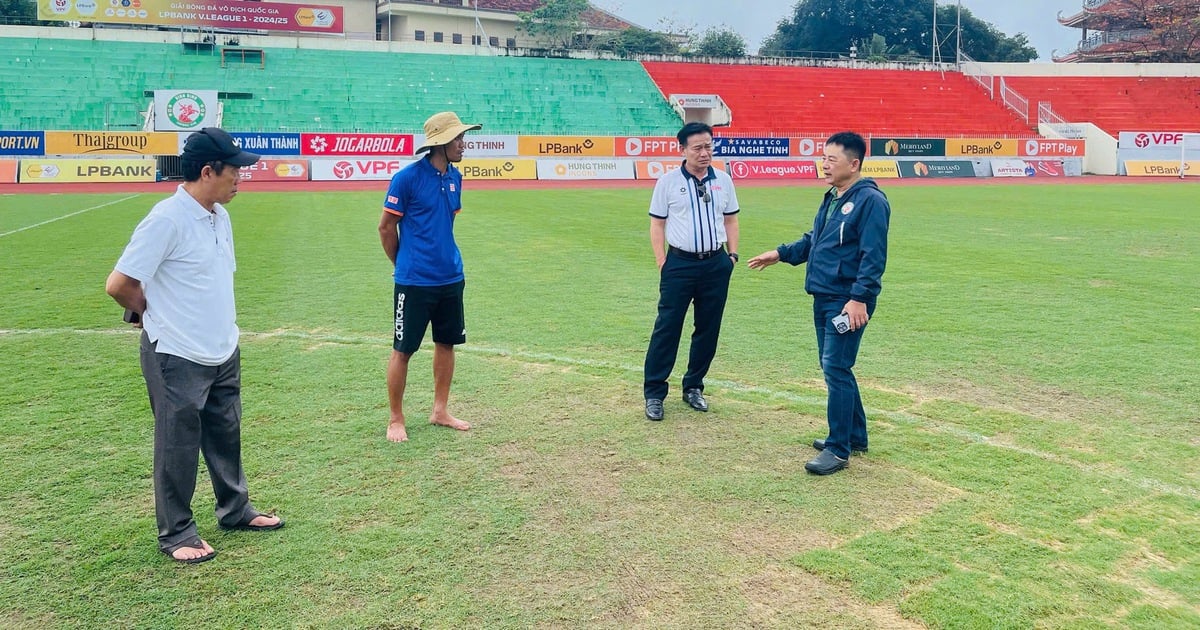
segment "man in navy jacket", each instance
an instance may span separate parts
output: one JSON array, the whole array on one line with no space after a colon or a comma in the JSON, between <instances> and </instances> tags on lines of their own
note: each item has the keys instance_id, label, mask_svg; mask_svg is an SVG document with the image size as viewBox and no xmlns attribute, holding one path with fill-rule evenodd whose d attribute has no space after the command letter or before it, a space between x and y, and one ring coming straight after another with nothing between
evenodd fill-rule
<instances>
[{"instance_id":1,"label":"man in navy jacket","mask_svg":"<svg viewBox=\"0 0 1200 630\"><path fill-rule=\"evenodd\" d=\"M821 453L805 465L806 470L823 476L846 468L851 452L866 454L868 443L865 414L856 380L852 371L865 327L874 312L886 263L890 205L873 180L861 176L861 165L866 152L865 140L854 132L841 132L826 140L823 167L826 182L831 185L814 220L813 229L797 241L760 254L747 263L751 269L761 269L781 261L796 265L808 263L804 290L814 297L814 318L819 356L828 391L827 415L829 430L827 438L815 440L812 445Z\"/></svg>"}]
</instances>

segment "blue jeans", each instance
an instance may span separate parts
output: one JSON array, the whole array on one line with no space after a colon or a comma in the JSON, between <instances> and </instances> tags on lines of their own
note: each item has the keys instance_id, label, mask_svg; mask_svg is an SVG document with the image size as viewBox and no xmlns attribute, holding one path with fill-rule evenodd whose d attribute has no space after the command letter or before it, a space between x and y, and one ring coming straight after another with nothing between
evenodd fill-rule
<instances>
[{"instance_id":1,"label":"blue jeans","mask_svg":"<svg viewBox=\"0 0 1200 630\"><path fill-rule=\"evenodd\" d=\"M829 431L826 441L826 449L841 458L849 458L852 445L856 449L865 449L868 445L865 413L856 380L852 371L865 327L839 334L830 320L841 313L848 299L844 297L830 296L814 296L814 319L820 363L824 375L828 393L827 416ZM870 302L867 306L868 315L873 315L876 305Z\"/></svg>"}]
</instances>

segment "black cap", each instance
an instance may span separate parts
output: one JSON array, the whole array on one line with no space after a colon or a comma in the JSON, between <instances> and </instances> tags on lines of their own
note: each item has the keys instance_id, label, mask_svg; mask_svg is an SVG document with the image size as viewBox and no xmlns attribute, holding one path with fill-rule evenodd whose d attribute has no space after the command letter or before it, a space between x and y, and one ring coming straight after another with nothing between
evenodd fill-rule
<instances>
[{"instance_id":1,"label":"black cap","mask_svg":"<svg viewBox=\"0 0 1200 630\"><path fill-rule=\"evenodd\" d=\"M255 163L260 159L259 155L243 151L234 142L232 136L222 129L214 127L207 127L189 136L180 157L185 160L202 163L217 161L221 161L234 166L248 166Z\"/></svg>"}]
</instances>

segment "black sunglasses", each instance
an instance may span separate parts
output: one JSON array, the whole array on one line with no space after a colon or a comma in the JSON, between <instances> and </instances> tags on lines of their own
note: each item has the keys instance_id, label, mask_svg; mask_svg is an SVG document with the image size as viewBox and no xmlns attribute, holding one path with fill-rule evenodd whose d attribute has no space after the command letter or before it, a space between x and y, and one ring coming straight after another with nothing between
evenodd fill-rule
<instances>
[{"instance_id":1,"label":"black sunglasses","mask_svg":"<svg viewBox=\"0 0 1200 630\"><path fill-rule=\"evenodd\" d=\"M711 198L706 186L704 182L697 182L696 187L698 196L702 198L705 203L710 202Z\"/></svg>"}]
</instances>

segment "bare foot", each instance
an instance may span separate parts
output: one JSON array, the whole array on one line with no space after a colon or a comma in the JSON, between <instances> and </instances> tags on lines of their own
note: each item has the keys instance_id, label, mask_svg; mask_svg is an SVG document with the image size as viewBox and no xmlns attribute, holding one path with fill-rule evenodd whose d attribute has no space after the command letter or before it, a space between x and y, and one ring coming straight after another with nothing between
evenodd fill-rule
<instances>
[{"instance_id":1,"label":"bare foot","mask_svg":"<svg viewBox=\"0 0 1200 630\"><path fill-rule=\"evenodd\" d=\"M251 520L247 525L254 527L267 527L277 525L281 520L278 516L261 514Z\"/></svg>"},{"instance_id":2,"label":"bare foot","mask_svg":"<svg viewBox=\"0 0 1200 630\"><path fill-rule=\"evenodd\" d=\"M403 418L398 421L392 420L387 427L387 439L391 442L397 443L407 441L408 439L405 424Z\"/></svg>"},{"instance_id":3,"label":"bare foot","mask_svg":"<svg viewBox=\"0 0 1200 630\"><path fill-rule=\"evenodd\" d=\"M449 427L461 431L466 431L470 429L471 425L464 421L458 419L452 416L448 412L443 414L430 416L431 424Z\"/></svg>"},{"instance_id":4,"label":"bare foot","mask_svg":"<svg viewBox=\"0 0 1200 630\"><path fill-rule=\"evenodd\" d=\"M214 550L206 541L200 540L201 547L181 546L176 549L170 554L172 558L178 561L184 562L210 556L214 554Z\"/></svg>"}]
</instances>

